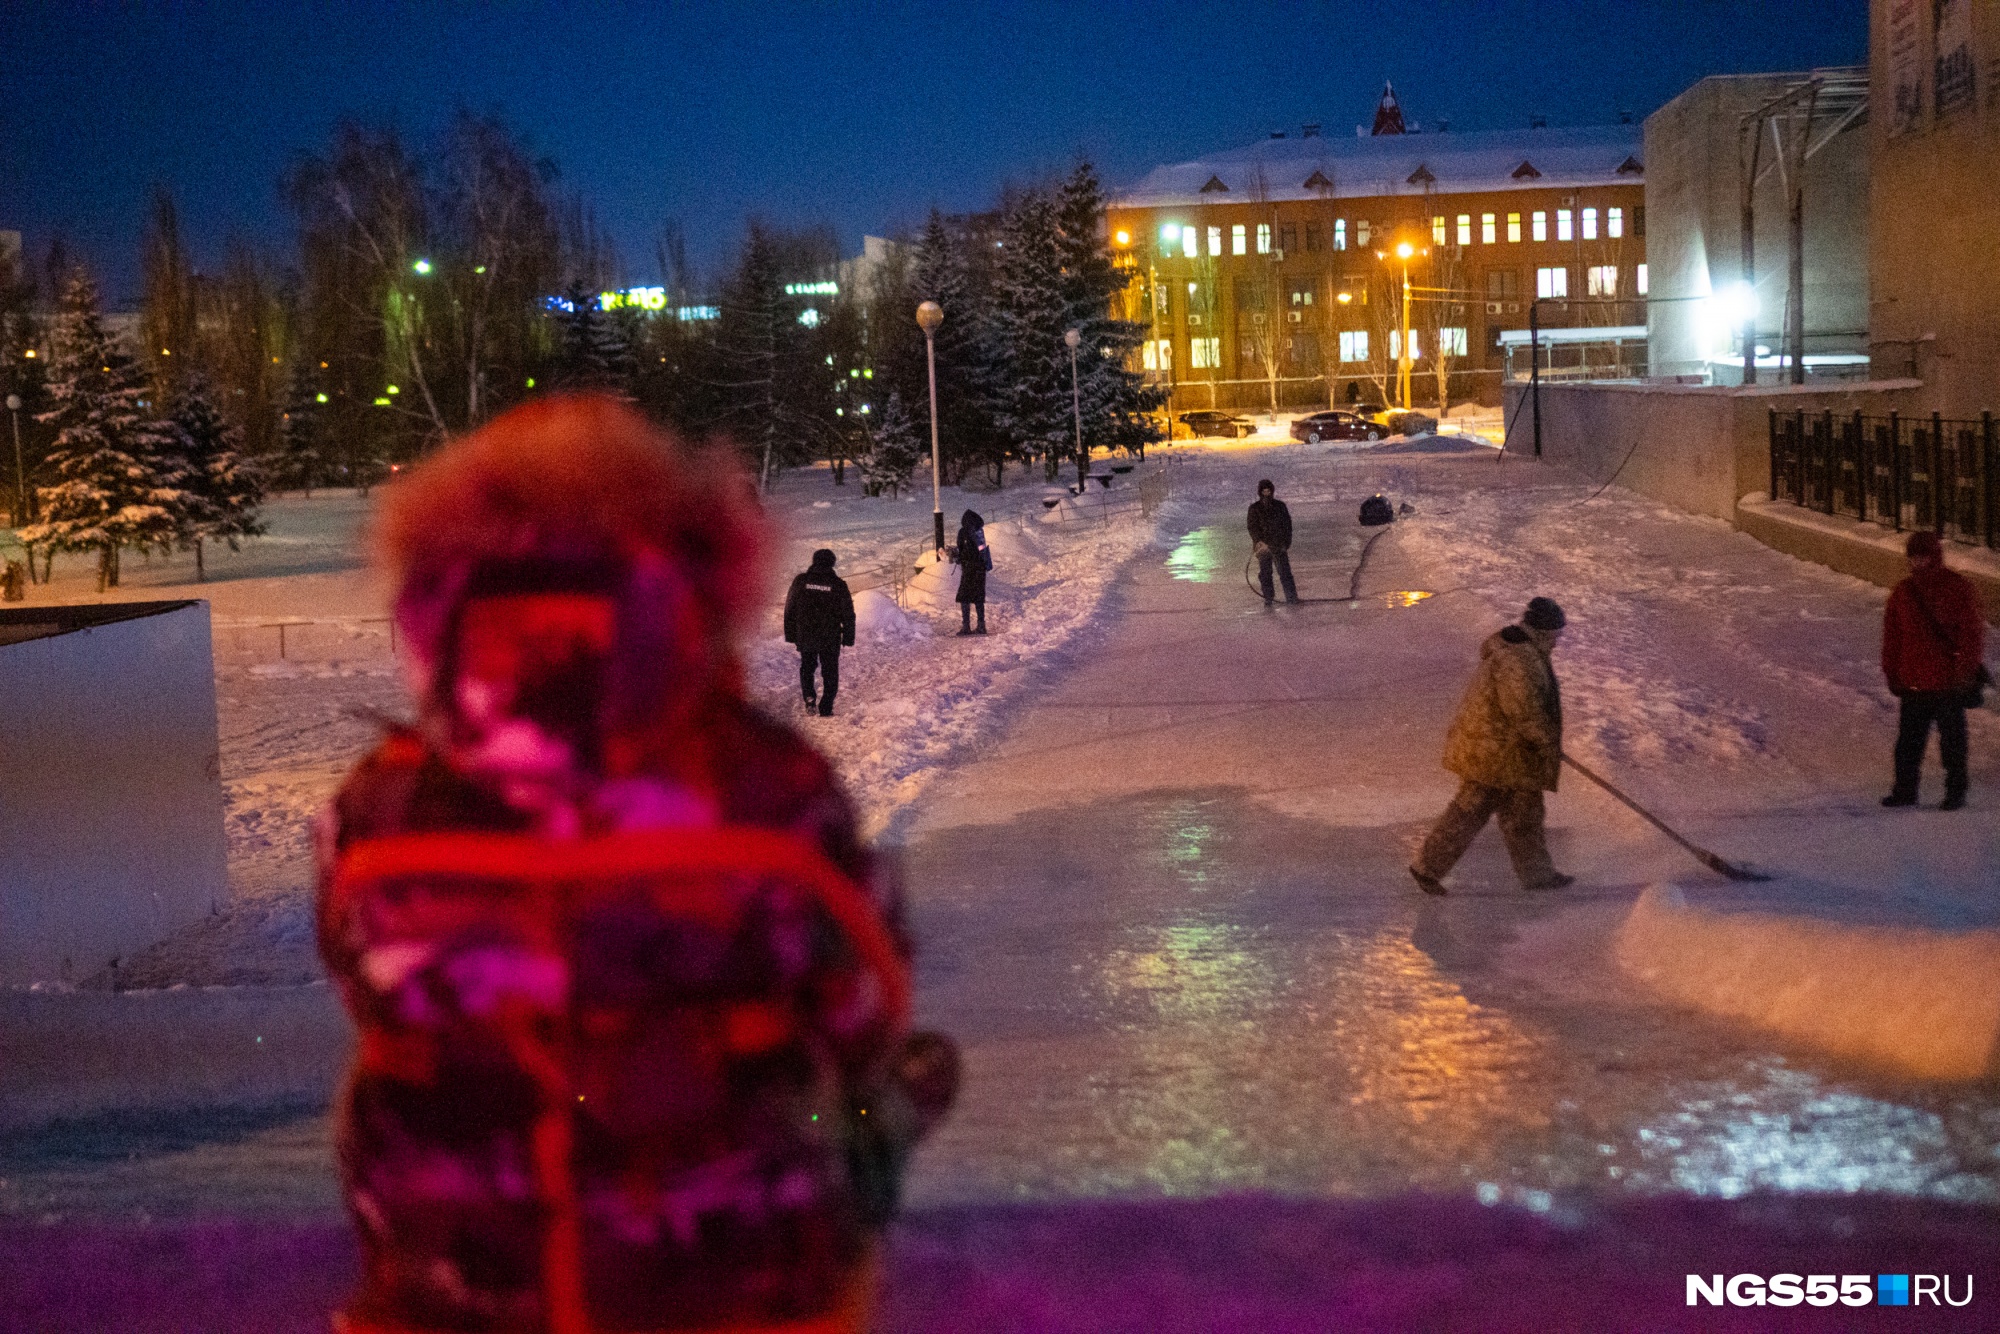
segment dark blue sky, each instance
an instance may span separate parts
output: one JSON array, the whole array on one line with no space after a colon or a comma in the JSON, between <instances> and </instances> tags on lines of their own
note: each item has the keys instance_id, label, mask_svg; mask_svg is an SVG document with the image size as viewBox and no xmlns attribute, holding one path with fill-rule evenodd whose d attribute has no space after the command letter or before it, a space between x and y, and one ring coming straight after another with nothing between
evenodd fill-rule
<instances>
[{"instance_id":1,"label":"dark blue sky","mask_svg":"<svg viewBox=\"0 0 2000 1334\"><path fill-rule=\"evenodd\" d=\"M58 228L104 276L114 300L132 294L145 197L155 181L175 188L199 259L212 263L232 230L280 250L289 235L274 183L294 154L321 146L341 118L394 122L415 138L431 137L457 107L500 112L589 199L622 249L633 281L651 279L653 240L662 221L679 219L698 262L724 261L751 213L787 223L828 219L851 250L863 234L912 225L933 201L949 210L986 206L1002 182L1065 167L1083 152L1114 185L1156 166L1316 120L1337 134L1368 118L1383 79L1394 80L1410 118L1468 129L1522 125L1536 112L1561 125L1610 121L1622 107L1644 115L1704 74L1860 62L1866 55L1865 0L1611 0L1594 3L1103 3L533 4L122 4L9 0L0 45L0 228L19 228L37 257Z\"/></svg>"}]
</instances>

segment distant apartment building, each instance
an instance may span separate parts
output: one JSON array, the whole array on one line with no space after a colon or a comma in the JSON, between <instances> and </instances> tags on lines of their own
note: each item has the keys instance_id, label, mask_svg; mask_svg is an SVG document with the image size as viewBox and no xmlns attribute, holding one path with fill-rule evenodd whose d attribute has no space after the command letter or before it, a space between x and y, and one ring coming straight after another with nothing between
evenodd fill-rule
<instances>
[{"instance_id":1,"label":"distant apartment building","mask_svg":"<svg viewBox=\"0 0 2000 1334\"><path fill-rule=\"evenodd\" d=\"M1157 168L1111 200L1106 231L1116 261L1133 272L1124 315L1149 327L1142 365L1154 378L1173 387L1175 408L1294 406L1392 399L1402 347L1403 287L1407 265L1415 405L1437 403L1441 360L1447 402L1496 401L1510 349L1524 355L1532 307L1562 360L1645 366L1643 298L1648 288L1642 130L1637 124L1474 132L1405 130L1392 93L1386 90L1372 134L1327 138L1314 126L1193 161Z\"/></svg>"}]
</instances>

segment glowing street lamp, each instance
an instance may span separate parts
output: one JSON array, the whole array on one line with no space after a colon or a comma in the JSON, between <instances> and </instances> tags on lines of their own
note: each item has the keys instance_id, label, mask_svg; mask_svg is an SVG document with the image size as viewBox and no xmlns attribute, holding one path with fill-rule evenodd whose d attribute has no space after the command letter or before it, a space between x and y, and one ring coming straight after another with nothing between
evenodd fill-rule
<instances>
[{"instance_id":1,"label":"glowing street lamp","mask_svg":"<svg viewBox=\"0 0 2000 1334\"><path fill-rule=\"evenodd\" d=\"M941 558L944 548L944 522L941 504L941 477L939 457L937 390L935 368L934 333L943 321L944 314L940 305L934 301L926 300L916 310L916 321L922 328L926 341L930 402L934 508L934 534L936 551Z\"/></svg>"},{"instance_id":2,"label":"glowing street lamp","mask_svg":"<svg viewBox=\"0 0 2000 1334\"><path fill-rule=\"evenodd\" d=\"M1415 253L1415 247L1407 240L1395 246L1395 253L1402 262L1403 277L1402 327L1398 363L1398 384L1401 407L1406 411L1412 408L1412 390L1411 385L1413 361L1411 338L1411 309L1412 293L1409 272L1409 261Z\"/></svg>"}]
</instances>

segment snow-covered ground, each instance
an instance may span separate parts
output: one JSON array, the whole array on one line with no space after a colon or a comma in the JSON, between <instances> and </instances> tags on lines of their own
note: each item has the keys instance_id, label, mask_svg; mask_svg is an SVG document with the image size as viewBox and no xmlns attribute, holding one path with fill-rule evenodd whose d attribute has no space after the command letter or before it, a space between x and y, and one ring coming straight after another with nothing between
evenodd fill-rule
<instances>
[{"instance_id":1,"label":"snow-covered ground","mask_svg":"<svg viewBox=\"0 0 2000 1334\"><path fill-rule=\"evenodd\" d=\"M995 555L984 637L959 637L954 570L923 569L932 531L929 495L865 498L852 471L842 487L824 466L786 475L767 503L774 538L768 563L769 610L745 646L754 698L801 729L834 759L871 835L884 832L946 761L995 729L1041 670L1091 626L1107 584L1125 561L1153 540L1161 515L1139 499L1139 480L1163 497L1186 470L1157 457L1078 498L1034 471L1012 470L1006 487L945 488L947 540L965 508L981 511ZM370 498L340 491L277 498L266 511L271 533L237 553L209 552L207 582L194 584L191 557L127 559L123 588L100 596L85 557L58 558L54 583L31 588L31 603L199 597L211 602L230 852L230 907L89 983L121 987L302 982L319 976L310 920L311 819L387 720L408 716L410 706L391 649L385 591L367 564L364 536ZM831 719L808 715L798 706L797 655L781 638L782 589L820 545L837 550L840 572L856 586L860 627L856 646L843 654L839 706Z\"/></svg>"}]
</instances>

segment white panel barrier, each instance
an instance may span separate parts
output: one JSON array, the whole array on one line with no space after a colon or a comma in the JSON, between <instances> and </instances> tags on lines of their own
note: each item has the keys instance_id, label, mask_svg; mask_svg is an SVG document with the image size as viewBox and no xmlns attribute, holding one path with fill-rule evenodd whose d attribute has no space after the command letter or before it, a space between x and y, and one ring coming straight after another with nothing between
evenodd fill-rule
<instances>
[{"instance_id":1,"label":"white panel barrier","mask_svg":"<svg viewBox=\"0 0 2000 1334\"><path fill-rule=\"evenodd\" d=\"M79 981L214 910L226 892L226 853L209 609L202 601L179 601L0 610L0 985Z\"/></svg>"}]
</instances>

